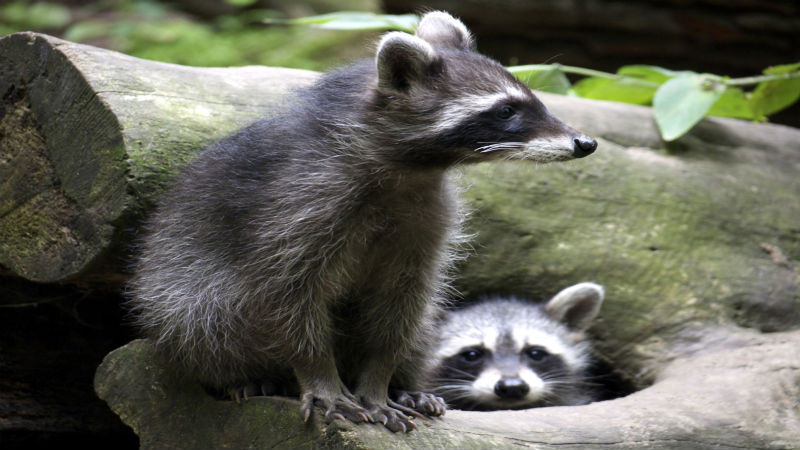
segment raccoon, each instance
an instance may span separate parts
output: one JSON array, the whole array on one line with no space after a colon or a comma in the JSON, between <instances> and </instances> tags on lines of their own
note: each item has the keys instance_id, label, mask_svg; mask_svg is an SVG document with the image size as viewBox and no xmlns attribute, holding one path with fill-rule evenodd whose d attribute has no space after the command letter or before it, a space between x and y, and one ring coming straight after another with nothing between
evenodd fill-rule
<instances>
[{"instance_id":1,"label":"raccoon","mask_svg":"<svg viewBox=\"0 0 800 450\"><path fill-rule=\"evenodd\" d=\"M440 397L418 391L420 370L435 313L442 297L464 214L446 171L458 163L505 159L565 161L590 155L598 144L554 118L532 92L496 62L475 52L473 37L461 22L444 12L430 12L422 18L415 35L398 32L386 33L378 43L375 58L324 75L312 86L293 94L290 106L278 116L256 122L205 150L180 176L146 225L129 291L130 311L146 337L190 379L238 398L295 382L306 422L318 407L327 421L380 422L394 432L414 429L413 417L443 415L446 406Z\"/></svg>"},{"instance_id":2,"label":"raccoon","mask_svg":"<svg viewBox=\"0 0 800 450\"><path fill-rule=\"evenodd\" d=\"M604 287L593 283L585 282L564 289L544 305L513 298L493 298L447 313L438 330L439 340L427 378L433 392L443 397L450 407L468 410L523 409L544 406L589 404L594 398L587 382L587 370L590 365L590 343L586 341L584 332L598 313L604 296Z\"/></svg>"}]
</instances>

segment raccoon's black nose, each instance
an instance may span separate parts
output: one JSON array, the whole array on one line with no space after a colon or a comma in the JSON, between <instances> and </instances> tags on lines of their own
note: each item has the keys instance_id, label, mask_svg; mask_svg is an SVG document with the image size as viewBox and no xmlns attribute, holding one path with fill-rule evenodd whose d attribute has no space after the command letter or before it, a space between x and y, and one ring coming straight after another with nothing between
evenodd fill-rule
<instances>
[{"instance_id":1,"label":"raccoon's black nose","mask_svg":"<svg viewBox=\"0 0 800 450\"><path fill-rule=\"evenodd\" d=\"M519 378L501 378L496 384L494 388L495 394L501 398L506 399L519 399L524 397L528 393L530 389L526 382Z\"/></svg>"},{"instance_id":2,"label":"raccoon's black nose","mask_svg":"<svg viewBox=\"0 0 800 450\"><path fill-rule=\"evenodd\" d=\"M581 158L587 156L591 154L596 150L597 146L597 141L588 136L582 135L573 139L574 145L573 156L577 158Z\"/></svg>"}]
</instances>

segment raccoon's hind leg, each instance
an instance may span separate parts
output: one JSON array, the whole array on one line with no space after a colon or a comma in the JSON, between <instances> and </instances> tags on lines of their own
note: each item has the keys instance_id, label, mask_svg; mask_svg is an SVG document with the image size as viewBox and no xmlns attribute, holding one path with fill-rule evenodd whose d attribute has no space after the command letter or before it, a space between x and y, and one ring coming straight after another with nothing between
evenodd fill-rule
<instances>
[{"instance_id":1,"label":"raccoon's hind leg","mask_svg":"<svg viewBox=\"0 0 800 450\"><path fill-rule=\"evenodd\" d=\"M393 432L414 430L417 426L412 422L412 417L422 417L422 415L414 409L404 406L390 400L388 396L389 381L397 364L393 355L392 349L386 348L381 351L384 351L390 355L379 355L371 351L358 379L355 395L359 402L367 408L373 421L381 423Z\"/></svg>"},{"instance_id":2,"label":"raccoon's hind leg","mask_svg":"<svg viewBox=\"0 0 800 450\"><path fill-rule=\"evenodd\" d=\"M318 308L319 304L326 305L325 301L312 295L295 300L295 314L289 328L285 330L287 336L293 336L293 354L288 361L297 379L300 388L301 412L305 421L309 421L316 406L322 410L326 421L347 420L357 423L373 421L371 415L344 384L339 374L334 354L334 333L330 310L326 307Z\"/></svg>"},{"instance_id":3,"label":"raccoon's hind leg","mask_svg":"<svg viewBox=\"0 0 800 450\"><path fill-rule=\"evenodd\" d=\"M293 363L294 369L301 387L301 411L306 423L310 418L315 406L323 409L325 419L329 422L336 420L349 420L355 423L375 421L370 413L346 387L339 377L335 362L332 356L317 358L313 361L297 361Z\"/></svg>"},{"instance_id":4,"label":"raccoon's hind leg","mask_svg":"<svg viewBox=\"0 0 800 450\"><path fill-rule=\"evenodd\" d=\"M414 417L437 416L443 414L446 407L444 401L436 396L419 392L393 389L394 399L389 397L389 385L400 363L411 354L421 331L429 296L427 292L415 295L416 282L417 278L409 278L408 289L398 289L392 294L376 295L366 300L371 306L365 309L361 318L362 328L361 333L367 346L362 348L364 361L357 378L354 393L359 400L370 412L374 420L383 423L392 431L406 431L416 428L412 420Z\"/></svg>"}]
</instances>

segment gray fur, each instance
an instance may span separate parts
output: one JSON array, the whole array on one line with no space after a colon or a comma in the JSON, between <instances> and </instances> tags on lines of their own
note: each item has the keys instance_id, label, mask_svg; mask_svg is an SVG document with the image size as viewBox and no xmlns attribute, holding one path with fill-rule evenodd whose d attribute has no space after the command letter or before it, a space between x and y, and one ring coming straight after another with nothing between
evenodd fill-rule
<instances>
[{"instance_id":1,"label":"gray fur","mask_svg":"<svg viewBox=\"0 0 800 450\"><path fill-rule=\"evenodd\" d=\"M434 351L435 357L426 368L428 387L447 401L450 406L462 409L490 410L495 409L521 409L539 406L578 405L592 402L593 395L587 383L587 372L591 364L591 346L584 333L598 313L605 293L602 287L593 283L581 283L563 290L552 299L543 304L513 298L489 298L466 307L448 312L438 327L439 339ZM525 353L532 348L542 349L547 353L544 360L534 361ZM510 393L502 384L512 380L518 390Z\"/></svg>"},{"instance_id":2,"label":"gray fur","mask_svg":"<svg viewBox=\"0 0 800 450\"><path fill-rule=\"evenodd\" d=\"M411 415L444 413L442 399L416 391L421 357L427 352L433 315L446 289L447 270L455 259L464 215L445 171L458 162L502 158L501 152L481 153L479 146L506 141L510 120L495 125L492 113L449 114L447 124L439 120L442 108L464 97L504 92L509 85L525 93L514 118L513 140L563 137L558 161L584 156L570 147L576 133L550 115L527 88L494 62L467 48L446 46L448 32L460 33L451 41L463 41L462 24L444 13L436 13L436 20L423 21L417 34L436 36L436 42L392 32L382 39L375 58L325 75L312 87L296 93L293 106L276 118L260 121L212 146L185 170L148 222L130 287L131 309L144 333L155 341L158 349L182 368L187 377L214 388L247 394L251 385L273 386L297 378L307 420L314 405L322 407L328 420L381 421L394 431L412 428ZM386 398L390 379L397 391L394 399Z\"/></svg>"}]
</instances>

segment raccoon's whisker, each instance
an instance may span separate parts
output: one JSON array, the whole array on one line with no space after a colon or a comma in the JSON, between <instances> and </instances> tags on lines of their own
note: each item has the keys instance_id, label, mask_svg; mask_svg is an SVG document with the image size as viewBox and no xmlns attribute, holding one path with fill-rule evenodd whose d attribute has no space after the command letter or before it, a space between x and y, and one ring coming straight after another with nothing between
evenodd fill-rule
<instances>
[{"instance_id":1,"label":"raccoon's whisker","mask_svg":"<svg viewBox=\"0 0 800 450\"><path fill-rule=\"evenodd\" d=\"M458 399L467 398L471 396L471 392L469 391L467 386L453 386L435 390L438 393L446 393L449 399Z\"/></svg>"},{"instance_id":2,"label":"raccoon's whisker","mask_svg":"<svg viewBox=\"0 0 800 450\"><path fill-rule=\"evenodd\" d=\"M545 381L549 380L576 379L571 373L565 370L550 370L552 371L543 372L538 375Z\"/></svg>"},{"instance_id":3,"label":"raccoon's whisker","mask_svg":"<svg viewBox=\"0 0 800 450\"><path fill-rule=\"evenodd\" d=\"M437 383L434 389L438 389L444 387L452 388L457 387L461 388L468 387L472 384L473 379L455 378L449 377L451 378L436 378L430 381Z\"/></svg>"},{"instance_id":4,"label":"raccoon's whisker","mask_svg":"<svg viewBox=\"0 0 800 450\"><path fill-rule=\"evenodd\" d=\"M472 399L472 392L466 387L455 388L455 387L450 389L438 389L434 392L437 394L443 396L448 403L459 402L466 400Z\"/></svg>"},{"instance_id":5,"label":"raccoon's whisker","mask_svg":"<svg viewBox=\"0 0 800 450\"><path fill-rule=\"evenodd\" d=\"M478 151L485 154L486 153L503 150L516 149L522 147L526 144L522 142L502 142L500 143L496 143L485 145L476 149Z\"/></svg>"},{"instance_id":6,"label":"raccoon's whisker","mask_svg":"<svg viewBox=\"0 0 800 450\"><path fill-rule=\"evenodd\" d=\"M456 387L444 386L436 389L434 392L441 395L446 395L448 399L456 399L462 397L467 397L470 393L463 387Z\"/></svg>"},{"instance_id":7,"label":"raccoon's whisker","mask_svg":"<svg viewBox=\"0 0 800 450\"><path fill-rule=\"evenodd\" d=\"M461 378L438 378L441 380L458 380L462 381L467 380L473 380L478 376L476 375L454 367L450 367L449 369L454 372L454 375L459 375Z\"/></svg>"}]
</instances>

